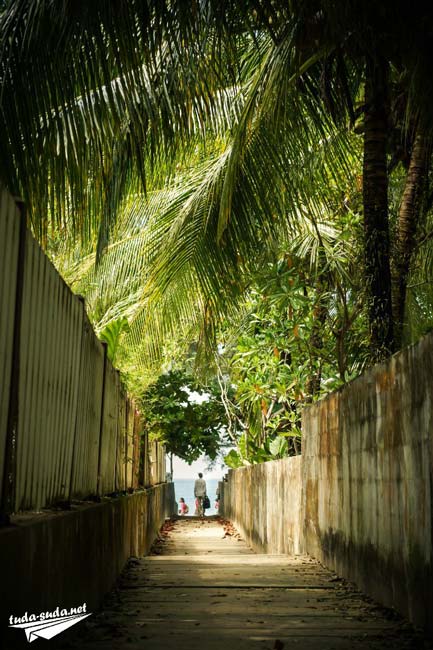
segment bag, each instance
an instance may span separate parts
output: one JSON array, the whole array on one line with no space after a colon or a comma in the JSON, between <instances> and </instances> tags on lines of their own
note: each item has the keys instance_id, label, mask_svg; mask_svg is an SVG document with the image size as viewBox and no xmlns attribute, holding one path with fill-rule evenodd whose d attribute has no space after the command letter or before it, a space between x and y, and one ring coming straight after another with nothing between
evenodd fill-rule
<instances>
[{"instance_id":1,"label":"bag","mask_svg":"<svg viewBox=\"0 0 433 650\"><path fill-rule=\"evenodd\" d=\"M210 501L208 496L206 494L203 499L203 509L209 509L210 507Z\"/></svg>"},{"instance_id":2,"label":"bag","mask_svg":"<svg viewBox=\"0 0 433 650\"><path fill-rule=\"evenodd\" d=\"M184 514L188 514L189 513L189 509L188 505L185 504L184 510Z\"/></svg>"}]
</instances>

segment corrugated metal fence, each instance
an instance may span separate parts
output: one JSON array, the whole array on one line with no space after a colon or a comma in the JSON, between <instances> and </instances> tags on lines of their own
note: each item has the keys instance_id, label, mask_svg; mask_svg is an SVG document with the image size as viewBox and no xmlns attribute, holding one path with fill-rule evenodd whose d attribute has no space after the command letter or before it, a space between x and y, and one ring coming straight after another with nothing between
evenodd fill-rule
<instances>
[{"instance_id":1,"label":"corrugated metal fence","mask_svg":"<svg viewBox=\"0 0 433 650\"><path fill-rule=\"evenodd\" d=\"M5 190L0 189L0 514L5 515L22 510L39 509L57 503L157 484L165 481L165 449L157 443L150 443L141 432L140 418L131 399L122 389L119 373L107 358L105 346L96 338L85 311L83 301L72 293L26 227L22 206L16 203Z\"/></svg>"}]
</instances>

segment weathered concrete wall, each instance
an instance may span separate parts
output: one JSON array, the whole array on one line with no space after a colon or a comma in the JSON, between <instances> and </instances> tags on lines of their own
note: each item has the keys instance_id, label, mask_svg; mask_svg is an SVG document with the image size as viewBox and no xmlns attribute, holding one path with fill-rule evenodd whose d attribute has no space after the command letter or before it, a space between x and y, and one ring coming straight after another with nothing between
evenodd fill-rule
<instances>
[{"instance_id":1,"label":"weathered concrete wall","mask_svg":"<svg viewBox=\"0 0 433 650\"><path fill-rule=\"evenodd\" d=\"M306 409L303 414L303 456L230 471L228 481L222 484L221 513L233 521L255 550L273 553L305 551L321 561L383 604L395 608L415 623L433 633L433 416L433 333L417 344L397 354L384 364L378 365L339 391Z\"/></svg>"},{"instance_id":2,"label":"weathered concrete wall","mask_svg":"<svg viewBox=\"0 0 433 650\"><path fill-rule=\"evenodd\" d=\"M432 559L433 540L432 511L433 464L432 460L433 422L433 336L429 335L416 345L404 350L385 363L377 366L337 393L304 411L303 473L305 524L304 530L306 550L384 604L395 608L409 617L412 621L433 631L433 582Z\"/></svg>"},{"instance_id":3,"label":"weathered concrete wall","mask_svg":"<svg viewBox=\"0 0 433 650\"><path fill-rule=\"evenodd\" d=\"M100 503L80 506L75 511L17 517L14 525L0 529L0 631L5 632L9 615L22 616L27 610L28 614L54 610L58 606L66 608L74 607L86 602L90 613L101 604L103 596L111 589L129 557L146 554L166 516L174 513L174 483L167 483L123 497L107 499Z\"/></svg>"},{"instance_id":4,"label":"weathered concrete wall","mask_svg":"<svg viewBox=\"0 0 433 650\"><path fill-rule=\"evenodd\" d=\"M301 553L302 524L301 513L301 494L302 484L301 457L299 456L229 471L228 481L220 483L221 495L220 513L234 523L251 547L256 551L276 554L281 553Z\"/></svg>"}]
</instances>

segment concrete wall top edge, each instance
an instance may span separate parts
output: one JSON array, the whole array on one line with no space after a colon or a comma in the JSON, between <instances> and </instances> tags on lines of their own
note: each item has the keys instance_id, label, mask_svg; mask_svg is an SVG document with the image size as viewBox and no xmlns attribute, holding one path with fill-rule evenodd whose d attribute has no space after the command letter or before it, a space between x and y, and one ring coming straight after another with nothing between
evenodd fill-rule
<instances>
[{"instance_id":1,"label":"concrete wall top edge","mask_svg":"<svg viewBox=\"0 0 433 650\"><path fill-rule=\"evenodd\" d=\"M323 403L332 399L342 396L358 384L375 385L378 377L389 370L390 366L394 366L401 371L401 365L409 365L413 362L413 358L419 350L419 356L425 360L429 352L433 364L433 332L429 332L416 342L396 352L385 360L374 365L367 369L361 374L334 391L322 397L314 403L304 407L302 414L303 419L309 417L309 413L313 414L320 408Z\"/></svg>"}]
</instances>

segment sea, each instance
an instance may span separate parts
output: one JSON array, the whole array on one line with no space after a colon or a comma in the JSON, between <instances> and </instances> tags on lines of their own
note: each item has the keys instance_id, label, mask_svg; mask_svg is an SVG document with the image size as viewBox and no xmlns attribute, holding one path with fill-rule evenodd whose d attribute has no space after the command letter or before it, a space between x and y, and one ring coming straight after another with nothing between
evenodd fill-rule
<instances>
[{"instance_id":1,"label":"sea","mask_svg":"<svg viewBox=\"0 0 433 650\"><path fill-rule=\"evenodd\" d=\"M184 478L178 479L174 478L175 494L176 501L179 505L179 497L183 497L189 508L189 515L194 515L195 509L194 486L195 478ZM215 478L211 479L207 479L205 477L207 488L207 494L211 503L211 508L206 511L206 515L212 515L217 514L217 510L215 508L216 492L218 485L219 479Z\"/></svg>"}]
</instances>

